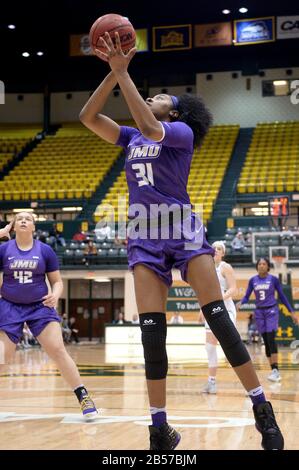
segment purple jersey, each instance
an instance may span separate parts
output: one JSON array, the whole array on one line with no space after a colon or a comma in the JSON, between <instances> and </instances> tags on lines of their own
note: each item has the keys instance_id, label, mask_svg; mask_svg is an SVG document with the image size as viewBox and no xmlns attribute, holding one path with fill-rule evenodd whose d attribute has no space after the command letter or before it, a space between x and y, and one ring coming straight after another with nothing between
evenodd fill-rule
<instances>
[{"instance_id":1,"label":"purple jersey","mask_svg":"<svg viewBox=\"0 0 299 470\"><path fill-rule=\"evenodd\" d=\"M262 278L258 275L256 275L250 279L247 290L245 295L241 301L241 304L248 302L250 296L253 290L256 297L256 305L257 309L271 307L277 304L275 296L275 290L276 290L281 301L287 308L290 312L294 312L294 310L288 301L282 290L282 288L278 278L270 274L266 275L268 276Z\"/></svg>"},{"instance_id":2,"label":"purple jersey","mask_svg":"<svg viewBox=\"0 0 299 470\"><path fill-rule=\"evenodd\" d=\"M41 301L44 296L48 294L48 288L45 279L45 273L56 271L59 269L58 259L52 248L38 240L34 240L32 249L25 251L19 249L15 240L11 240L0 245L0 271L3 271L3 283L1 289L1 295L4 299L17 304L29 304Z\"/></svg>"},{"instance_id":3,"label":"purple jersey","mask_svg":"<svg viewBox=\"0 0 299 470\"><path fill-rule=\"evenodd\" d=\"M190 205L190 200L186 190L193 152L193 133L190 127L186 124L182 122L161 122L165 132L163 139L159 142L152 141L144 137L139 130L131 127L121 126L120 136L116 144L126 148L126 161L125 165L127 182L129 189L129 202L130 206L137 203L145 205L147 212L146 217L155 217L156 213L150 212L150 204L160 205L165 203L168 207L173 204L177 204L181 207L185 204ZM133 217L136 215L134 211L129 209L129 217Z\"/></svg>"}]
</instances>

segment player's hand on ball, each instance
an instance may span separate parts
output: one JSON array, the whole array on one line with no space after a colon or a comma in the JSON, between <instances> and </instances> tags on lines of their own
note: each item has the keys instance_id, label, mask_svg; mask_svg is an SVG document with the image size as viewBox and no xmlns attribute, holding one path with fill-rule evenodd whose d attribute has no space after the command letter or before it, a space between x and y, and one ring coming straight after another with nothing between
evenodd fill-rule
<instances>
[{"instance_id":1,"label":"player's hand on ball","mask_svg":"<svg viewBox=\"0 0 299 470\"><path fill-rule=\"evenodd\" d=\"M10 239L10 232L13 226L13 222L10 222L9 224L4 227L5 228L0 229L0 238L8 237L6 238Z\"/></svg>"},{"instance_id":2,"label":"player's hand on ball","mask_svg":"<svg viewBox=\"0 0 299 470\"><path fill-rule=\"evenodd\" d=\"M57 306L58 302L58 298L53 294L49 294L43 297L43 305L51 308L53 307L55 308Z\"/></svg>"},{"instance_id":3,"label":"player's hand on ball","mask_svg":"<svg viewBox=\"0 0 299 470\"><path fill-rule=\"evenodd\" d=\"M129 64L131 60L137 51L136 46L129 50L127 54L122 51L120 39L119 35L116 31L115 36L115 46L108 32L105 32L105 39L102 37L100 38L102 43L106 50L106 54L95 48L96 55L104 61L108 62L113 72L121 72L126 71Z\"/></svg>"}]
</instances>

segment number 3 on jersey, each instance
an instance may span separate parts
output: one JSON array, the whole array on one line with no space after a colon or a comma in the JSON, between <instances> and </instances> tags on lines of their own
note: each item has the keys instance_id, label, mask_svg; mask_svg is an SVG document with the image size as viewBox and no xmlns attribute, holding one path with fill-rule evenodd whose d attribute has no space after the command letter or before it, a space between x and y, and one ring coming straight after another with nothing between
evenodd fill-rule
<instances>
[{"instance_id":1,"label":"number 3 on jersey","mask_svg":"<svg viewBox=\"0 0 299 470\"><path fill-rule=\"evenodd\" d=\"M259 293L259 295L260 299L259 298L260 301L265 300L266 297L265 292L264 290L260 290Z\"/></svg>"},{"instance_id":2,"label":"number 3 on jersey","mask_svg":"<svg viewBox=\"0 0 299 470\"><path fill-rule=\"evenodd\" d=\"M22 284L32 283L32 272L30 271L14 271L14 278L19 280L19 283Z\"/></svg>"},{"instance_id":3,"label":"number 3 on jersey","mask_svg":"<svg viewBox=\"0 0 299 470\"><path fill-rule=\"evenodd\" d=\"M132 165L132 169L136 171L136 178L138 179L138 183L139 187L146 185L150 185L154 186L154 180L153 175L152 164L150 163L145 163L147 164L142 163L138 164L137 163Z\"/></svg>"}]
</instances>

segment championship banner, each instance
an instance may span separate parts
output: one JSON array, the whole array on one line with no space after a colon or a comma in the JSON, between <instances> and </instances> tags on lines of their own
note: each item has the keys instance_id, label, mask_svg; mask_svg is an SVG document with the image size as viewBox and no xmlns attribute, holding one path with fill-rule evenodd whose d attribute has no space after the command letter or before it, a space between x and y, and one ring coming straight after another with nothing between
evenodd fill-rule
<instances>
[{"instance_id":1,"label":"championship banner","mask_svg":"<svg viewBox=\"0 0 299 470\"><path fill-rule=\"evenodd\" d=\"M234 20L234 45L238 46L242 45L255 44L270 42L275 41L275 28L274 17L267 17L263 18L259 18L242 20Z\"/></svg>"},{"instance_id":2,"label":"championship banner","mask_svg":"<svg viewBox=\"0 0 299 470\"><path fill-rule=\"evenodd\" d=\"M70 35L70 56L89 56L94 55L91 49L89 42L89 34L81 34L77 35ZM148 29L138 29L134 32L136 32L136 46L138 52L143 52L148 51Z\"/></svg>"},{"instance_id":3,"label":"championship banner","mask_svg":"<svg viewBox=\"0 0 299 470\"><path fill-rule=\"evenodd\" d=\"M227 46L232 44L232 28L230 22L222 22L224 23L219 23L203 24L195 25L194 40L194 46L197 47Z\"/></svg>"},{"instance_id":4,"label":"championship banner","mask_svg":"<svg viewBox=\"0 0 299 470\"><path fill-rule=\"evenodd\" d=\"M286 39L299 38L299 16L285 16L281 17L277 17L277 39Z\"/></svg>"},{"instance_id":5,"label":"championship banner","mask_svg":"<svg viewBox=\"0 0 299 470\"><path fill-rule=\"evenodd\" d=\"M191 49L192 45L192 38L191 23L186 25L179 25L169 26L153 27L153 51L158 52L163 51L182 50Z\"/></svg>"}]
</instances>

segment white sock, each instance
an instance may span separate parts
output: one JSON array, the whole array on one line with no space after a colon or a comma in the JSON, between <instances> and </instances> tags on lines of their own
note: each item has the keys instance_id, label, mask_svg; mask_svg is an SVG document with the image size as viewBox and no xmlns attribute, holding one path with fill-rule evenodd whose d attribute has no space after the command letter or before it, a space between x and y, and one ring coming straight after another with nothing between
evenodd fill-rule
<instances>
[{"instance_id":1,"label":"white sock","mask_svg":"<svg viewBox=\"0 0 299 470\"><path fill-rule=\"evenodd\" d=\"M208 382L213 383L217 382L216 381L216 377L214 376L209 376L208 378Z\"/></svg>"},{"instance_id":2,"label":"white sock","mask_svg":"<svg viewBox=\"0 0 299 470\"><path fill-rule=\"evenodd\" d=\"M247 392L249 396L255 396L259 395L263 393L263 387L261 386L258 387L253 389Z\"/></svg>"},{"instance_id":3,"label":"white sock","mask_svg":"<svg viewBox=\"0 0 299 470\"><path fill-rule=\"evenodd\" d=\"M152 407L150 407L150 411L151 415L161 412L167 413L166 412L166 407L162 408Z\"/></svg>"}]
</instances>

